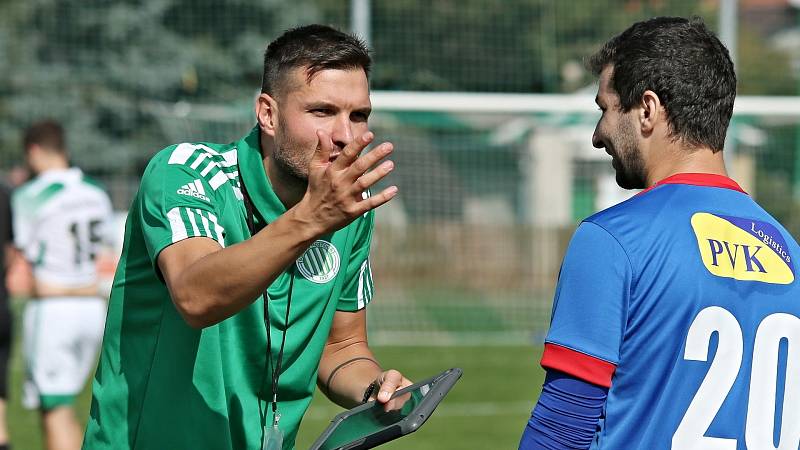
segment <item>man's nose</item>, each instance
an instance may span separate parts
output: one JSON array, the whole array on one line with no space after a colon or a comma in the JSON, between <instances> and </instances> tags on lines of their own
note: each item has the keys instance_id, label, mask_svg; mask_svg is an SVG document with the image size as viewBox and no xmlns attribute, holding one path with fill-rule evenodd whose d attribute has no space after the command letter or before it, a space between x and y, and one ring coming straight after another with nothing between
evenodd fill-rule
<instances>
[{"instance_id":1,"label":"man's nose","mask_svg":"<svg viewBox=\"0 0 800 450\"><path fill-rule=\"evenodd\" d=\"M334 144L339 148L343 148L353 141L353 133L352 124L349 116L340 113L336 118L333 124L333 127L331 131L331 138Z\"/></svg>"},{"instance_id":2,"label":"man's nose","mask_svg":"<svg viewBox=\"0 0 800 450\"><path fill-rule=\"evenodd\" d=\"M604 148L605 146L604 144L600 138L596 129L595 130L592 136L592 145L596 148Z\"/></svg>"}]
</instances>

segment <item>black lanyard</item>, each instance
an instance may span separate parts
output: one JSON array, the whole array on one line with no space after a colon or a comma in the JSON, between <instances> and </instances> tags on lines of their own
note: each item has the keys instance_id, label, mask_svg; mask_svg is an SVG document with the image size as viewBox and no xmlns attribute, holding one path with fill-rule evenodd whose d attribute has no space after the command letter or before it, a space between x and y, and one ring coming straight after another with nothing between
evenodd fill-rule
<instances>
[{"instance_id":1,"label":"black lanyard","mask_svg":"<svg viewBox=\"0 0 800 450\"><path fill-rule=\"evenodd\" d=\"M285 344L289 326L289 314L293 289L294 273L294 268L289 270L290 276L289 289L286 308L285 325L277 358L277 363L273 365L271 347L271 324L269 312L269 300L268 285L262 294L264 321L267 336L266 359L272 369L271 380L271 404L273 415L273 426L277 426L280 416L277 411L278 393L278 385L282 363ZM256 233L254 222L254 209L251 198L248 194L242 179L240 177L241 183L241 189L246 212L246 218L247 224L251 237ZM259 400L259 414L262 421L262 431L266 422L266 414L261 409L261 403Z\"/></svg>"}]
</instances>

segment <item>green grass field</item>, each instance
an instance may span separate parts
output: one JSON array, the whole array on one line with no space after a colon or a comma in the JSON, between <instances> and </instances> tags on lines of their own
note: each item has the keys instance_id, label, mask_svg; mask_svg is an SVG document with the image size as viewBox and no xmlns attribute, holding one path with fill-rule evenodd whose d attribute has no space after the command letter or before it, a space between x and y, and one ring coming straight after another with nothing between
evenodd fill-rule
<instances>
[{"instance_id":1,"label":"green grass field","mask_svg":"<svg viewBox=\"0 0 800 450\"><path fill-rule=\"evenodd\" d=\"M398 369L413 380L423 379L451 367L461 367L465 374L427 423L418 432L381 447L386 449L447 450L483 448L510 449L516 447L534 401L540 390L543 374L537 363L542 349L533 346L441 347L392 347L373 348L384 366ZM11 362L8 414L9 426L13 448L23 450L37 450L42 448L39 414L22 408L20 395L24 368L21 360L20 343L17 338ZM317 395L301 426L296 449L306 450L340 409L321 395ZM80 419L85 422L90 402L90 393L88 385L78 400L77 407ZM16 327L21 323L17 313ZM20 309L18 303L14 309L18 313Z\"/></svg>"},{"instance_id":2,"label":"green grass field","mask_svg":"<svg viewBox=\"0 0 800 450\"><path fill-rule=\"evenodd\" d=\"M373 349L384 366L398 368L413 380L423 379L450 367L460 367L465 372L463 376L426 424L417 432L380 447L387 449L444 450L479 449L509 449L516 448L534 401L540 391L544 373L537 365L541 350L530 346L513 347L380 347ZM331 403L321 395L317 395L301 427L297 443L297 450L307 449L329 422L341 409Z\"/></svg>"}]
</instances>

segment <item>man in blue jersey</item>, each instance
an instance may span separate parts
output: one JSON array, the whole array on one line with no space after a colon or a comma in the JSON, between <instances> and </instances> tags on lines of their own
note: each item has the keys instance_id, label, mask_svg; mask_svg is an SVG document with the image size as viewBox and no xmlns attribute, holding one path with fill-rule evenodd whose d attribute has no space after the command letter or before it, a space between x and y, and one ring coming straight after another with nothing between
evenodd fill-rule
<instances>
[{"instance_id":1,"label":"man in blue jersey","mask_svg":"<svg viewBox=\"0 0 800 450\"><path fill-rule=\"evenodd\" d=\"M611 155L619 186L630 189L646 188L638 196L585 219L578 228L564 257L541 364L548 371L542 393L520 441L520 449L797 449L800 442L800 289L793 261L800 253L796 240L726 175L722 151L735 97L736 78L728 51L700 20L663 17L636 23L606 44L588 63L600 80L596 101L602 112L593 136L593 145Z\"/></svg>"}]
</instances>

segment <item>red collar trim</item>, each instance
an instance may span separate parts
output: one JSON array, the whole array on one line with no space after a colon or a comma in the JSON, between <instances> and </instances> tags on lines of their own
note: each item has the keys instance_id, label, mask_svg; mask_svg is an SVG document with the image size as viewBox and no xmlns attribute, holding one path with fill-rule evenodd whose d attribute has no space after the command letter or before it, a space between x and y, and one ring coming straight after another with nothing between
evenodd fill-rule
<instances>
[{"instance_id":1,"label":"red collar trim","mask_svg":"<svg viewBox=\"0 0 800 450\"><path fill-rule=\"evenodd\" d=\"M661 185L668 184L682 184L699 186L716 187L734 190L742 193L747 194L735 181L725 176L721 175L705 173L680 173L671 176L659 181L652 186L640 192L641 195Z\"/></svg>"}]
</instances>

